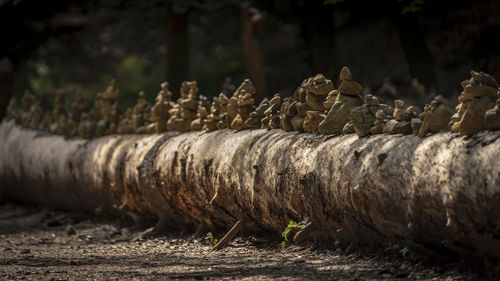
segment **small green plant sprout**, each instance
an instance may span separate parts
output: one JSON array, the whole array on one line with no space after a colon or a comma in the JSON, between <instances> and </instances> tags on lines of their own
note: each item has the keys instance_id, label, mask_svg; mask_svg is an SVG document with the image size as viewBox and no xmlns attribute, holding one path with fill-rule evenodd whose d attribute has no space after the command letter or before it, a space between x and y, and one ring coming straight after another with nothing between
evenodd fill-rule
<instances>
[{"instance_id":1,"label":"small green plant sprout","mask_svg":"<svg viewBox=\"0 0 500 281\"><path fill-rule=\"evenodd\" d=\"M203 243L206 245L215 245L218 241L218 239L214 237L214 235L210 232L208 232L203 240Z\"/></svg>"},{"instance_id":2,"label":"small green plant sprout","mask_svg":"<svg viewBox=\"0 0 500 281\"><path fill-rule=\"evenodd\" d=\"M290 220L289 224L287 226L283 232L282 231L282 236L284 240L281 244L281 247L284 248L288 245L287 244L289 241L291 234L296 233L297 231L302 229L306 227L306 224L302 223L302 222L297 224L295 221Z\"/></svg>"}]
</instances>

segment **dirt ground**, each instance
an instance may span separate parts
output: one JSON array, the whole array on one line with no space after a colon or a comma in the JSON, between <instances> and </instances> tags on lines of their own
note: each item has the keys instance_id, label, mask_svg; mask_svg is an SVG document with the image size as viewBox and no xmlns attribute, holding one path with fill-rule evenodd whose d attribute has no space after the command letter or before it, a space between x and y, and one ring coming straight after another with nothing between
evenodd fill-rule
<instances>
[{"instance_id":1,"label":"dirt ground","mask_svg":"<svg viewBox=\"0 0 500 281\"><path fill-rule=\"evenodd\" d=\"M192 280L223 280L227 279L248 280L446 280L479 280L481 276L466 272L459 272L454 264L431 266L413 262L404 258L398 259L394 257L369 257L358 254L342 255L339 251L313 250L307 247L291 246L281 250L279 242L270 242L261 238L236 238L228 247L216 252L211 252L211 246L205 244L203 239L193 239L187 235L171 234L166 236L137 239L141 231L126 224L94 216L62 212L29 206L2 204L0 208L0 280L169 280L173 279Z\"/></svg>"}]
</instances>

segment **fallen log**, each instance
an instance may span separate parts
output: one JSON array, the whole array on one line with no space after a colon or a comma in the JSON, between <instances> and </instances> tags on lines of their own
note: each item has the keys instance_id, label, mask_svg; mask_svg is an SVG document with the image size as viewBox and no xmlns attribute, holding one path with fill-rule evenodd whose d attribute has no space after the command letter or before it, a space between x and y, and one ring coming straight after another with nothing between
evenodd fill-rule
<instances>
[{"instance_id":1,"label":"fallen log","mask_svg":"<svg viewBox=\"0 0 500 281\"><path fill-rule=\"evenodd\" d=\"M246 228L252 231L266 230L280 233L291 218L298 221L308 217L315 229L315 238L325 241L345 241L353 245L383 246L389 241L400 240L423 247L441 247L466 255L500 258L500 139L500 131L484 132L468 137L450 133L439 133L423 139L409 135L376 135L359 139L355 134L330 137L278 130L220 130L212 132L166 133L146 135L114 135L88 140L76 138L65 141L63 137L22 128L9 121L0 123L0 195L3 199L37 203L63 208L89 210L99 207L108 212L128 211L157 216L160 228L164 223L209 227L229 227L243 217L247 218Z\"/></svg>"}]
</instances>

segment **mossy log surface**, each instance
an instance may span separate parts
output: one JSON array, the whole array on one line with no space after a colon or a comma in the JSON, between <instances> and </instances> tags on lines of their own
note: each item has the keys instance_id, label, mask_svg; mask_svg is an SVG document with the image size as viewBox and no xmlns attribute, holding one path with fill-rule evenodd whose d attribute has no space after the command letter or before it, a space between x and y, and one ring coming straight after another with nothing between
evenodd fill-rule
<instances>
[{"instance_id":1,"label":"mossy log surface","mask_svg":"<svg viewBox=\"0 0 500 281\"><path fill-rule=\"evenodd\" d=\"M290 219L300 221L307 216L315 228L314 237L323 241L345 241L354 245L384 246L390 241L402 240L422 248L440 247L466 255L500 258L500 132L484 132L469 137L448 133L439 133L426 138L397 135L378 135L360 139L355 134L331 137L278 130L222 130L211 132L167 133L147 135L113 135L90 140L76 139L65 140L60 136L20 128L12 122L3 121L0 125L0 195L5 200L15 200L71 209L92 210L97 207L108 212L118 212L118 208L156 217L161 221L184 226L229 227L241 218L246 217L248 231L269 231L280 233Z\"/></svg>"}]
</instances>

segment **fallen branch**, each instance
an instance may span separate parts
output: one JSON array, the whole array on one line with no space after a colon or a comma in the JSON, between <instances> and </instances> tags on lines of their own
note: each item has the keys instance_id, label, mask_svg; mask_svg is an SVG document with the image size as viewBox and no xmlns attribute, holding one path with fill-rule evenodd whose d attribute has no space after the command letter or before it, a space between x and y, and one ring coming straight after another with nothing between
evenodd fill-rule
<instances>
[{"instance_id":1,"label":"fallen branch","mask_svg":"<svg viewBox=\"0 0 500 281\"><path fill-rule=\"evenodd\" d=\"M355 134L331 137L276 130L247 130L243 131L221 130L210 132L168 133L145 135L112 135L91 140L73 139L65 141L62 137L21 128L13 123L4 121L0 126L0 195L3 199L37 203L62 208L92 211L99 206L103 212L119 213L119 207L125 204L128 211L143 215L152 215L179 226L195 226L204 225L208 228L225 228L237 218L248 216L247 231L267 230L279 235L289 220L300 221L307 216L315 227L314 239L331 241L340 240L353 245L382 247L390 241L403 240L429 248L442 247L461 254L500 258L500 167L500 132L483 132L470 137L447 133L439 133L423 139L409 135L377 135L359 139Z\"/></svg>"}]
</instances>

